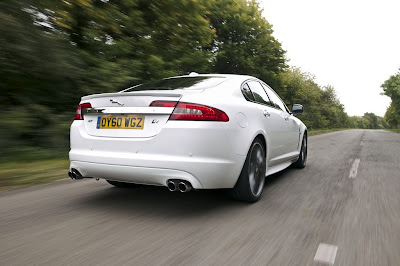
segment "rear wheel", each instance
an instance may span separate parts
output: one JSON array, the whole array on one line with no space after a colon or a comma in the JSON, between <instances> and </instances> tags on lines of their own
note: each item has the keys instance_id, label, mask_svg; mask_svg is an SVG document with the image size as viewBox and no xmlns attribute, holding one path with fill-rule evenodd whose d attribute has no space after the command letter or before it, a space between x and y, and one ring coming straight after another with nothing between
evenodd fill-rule
<instances>
[{"instance_id":1,"label":"rear wheel","mask_svg":"<svg viewBox=\"0 0 400 266\"><path fill-rule=\"evenodd\" d=\"M303 168L306 166L307 158L307 143L308 145L307 133L305 132L303 137L302 144L299 157L297 161L293 164L294 167L302 169Z\"/></svg>"},{"instance_id":2,"label":"rear wheel","mask_svg":"<svg viewBox=\"0 0 400 266\"><path fill-rule=\"evenodd\" d=\"M121 188L130 188L138 186L136 185L138 184L130 183L122 182L110 180L106 180L108 183L116 187Z\"/></svg>"},{"instance_id":3,"label":"rear wheel","mask_svg":"<svg viewBox=\"0 0 400 266\"><path fill-rule=\"evenodd\" d=\"M261 196L264 187L266 168L266 161L265 150L260 140L256 139L252 144L246 158L246 160L240 175L237 182L235 186L232 190L233 195L237 200L249 202L254 202L258 201Z\"/></svg>"}]
</instances>

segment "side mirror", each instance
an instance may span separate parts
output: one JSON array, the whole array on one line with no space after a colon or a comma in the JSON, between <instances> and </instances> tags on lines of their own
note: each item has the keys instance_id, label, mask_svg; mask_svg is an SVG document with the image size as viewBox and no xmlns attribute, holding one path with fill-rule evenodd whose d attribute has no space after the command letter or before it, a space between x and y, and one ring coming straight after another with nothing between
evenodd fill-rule
<instances>
[{"instance_id":1,"label":"side mirror","mask_svg":"<svg viewBox=\"0 0 400 266\"><path fill-rule=\"evenodd\" d=\"M304 110L302 105L298 104L293 104L292 111L293 115L297 115L303 113L303 109Z\"/></svg>"}]
</instances>

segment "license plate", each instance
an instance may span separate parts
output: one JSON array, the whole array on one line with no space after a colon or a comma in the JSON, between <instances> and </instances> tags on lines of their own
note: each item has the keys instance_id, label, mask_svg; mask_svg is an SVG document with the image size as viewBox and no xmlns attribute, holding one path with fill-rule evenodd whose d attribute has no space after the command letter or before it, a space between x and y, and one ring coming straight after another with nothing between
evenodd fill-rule
<instances>
[{"instance_id":1,"label":"license plate","mask_svg":"<svg viewBox=\"0 0 400 266\"><path fill-rule=\"evenodd\" d=\"M144 127L144 123L145 117L143 116L130 115L126 116L99 116L97 122L97 129L137 129L142 130Z\"/></svg>"}]
</instances>

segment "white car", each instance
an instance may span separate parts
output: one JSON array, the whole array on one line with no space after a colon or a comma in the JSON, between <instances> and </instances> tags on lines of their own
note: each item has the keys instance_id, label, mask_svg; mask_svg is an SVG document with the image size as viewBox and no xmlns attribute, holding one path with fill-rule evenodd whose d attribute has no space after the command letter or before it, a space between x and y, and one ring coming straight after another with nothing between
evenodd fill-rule
<instances>
[{"instance_id":1,"label":"white car","mask_svg":"<svg viewBox=\"0 0 400 266\"><path fill-rule=\"evenodd\" d=\"M88 178L105 179L111 184L119 187L140 184L166 186L171 191L187 192L193 189L230 189L236 199L251 202L257 201L262 194L265 178L292 165L301 168L305 168L307 156L307 128L295 115L303 111L302 105L294 105L291 112L276 93L264 82L251 76L238 75L202 74L192 73L188 75L169 78L132 87L117 93L96 94L83 97L77 109L70 133L70 169L69 176L74 179Z\"/></svg>"}]
</instances>

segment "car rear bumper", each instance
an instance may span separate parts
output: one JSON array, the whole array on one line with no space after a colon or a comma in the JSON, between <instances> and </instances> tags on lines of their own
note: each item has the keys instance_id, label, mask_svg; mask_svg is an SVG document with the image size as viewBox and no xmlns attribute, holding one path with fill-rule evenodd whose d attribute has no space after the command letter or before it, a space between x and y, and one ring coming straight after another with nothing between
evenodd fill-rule
<instances>
[{"instance_id":1,"label":"car rear bumper","mask_svg":"<svg viewBox=\"0 0 400 266\"><path fill-rule=\"evenodd\" d=\"M137 167L132 166L116 165L93 163L78 161L71 161L70 169L76 169L85 177L92 177L125 182L132 182L140 184L144 184L166 186L168 179L182 179L190 182L195 189L202 189L203 187L199 181L192 175L183 171L159 168Z\"/></svg>"},{"instance_id":2,"label":"car rear bumper","mask_svg":"<svg viewBox=\"0 0 400 266\"><path fill-rule=\"evenodd\" d=\"M80 121L74 121L71 127L71 149L69 154L71 163L70 168L76 169L85 177L90 177L145 184L166 186L169 179L182 179L190 182L195 189L232 188L235 184L242 168L245 157L233 153L231 142L222 126L212 122L193 123L180 121L167 123L161 132L154 137L148 138L119 138L97 137L88 135Z\"/></svg>"}]
</instances>

